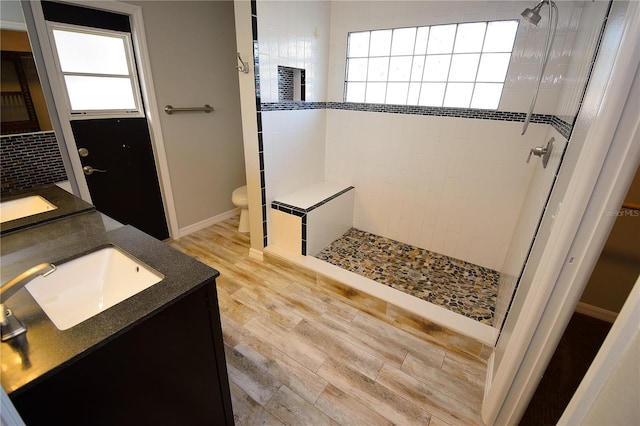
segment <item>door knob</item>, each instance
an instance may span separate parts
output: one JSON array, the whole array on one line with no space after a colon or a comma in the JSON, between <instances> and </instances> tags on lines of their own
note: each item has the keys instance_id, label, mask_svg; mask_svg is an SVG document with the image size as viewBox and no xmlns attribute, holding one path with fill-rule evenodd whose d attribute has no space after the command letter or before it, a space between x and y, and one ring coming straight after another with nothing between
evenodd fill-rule
<instances>
[{"instance_id":1,"label":"door knob","mask_svg":"<svg viewBox=\"0 0 640 426\"><path fill-rule=\"evenodd\" d=\"M95 172L99 172L103 173L107 171L106 170L96 169L91 166L84 166L83 169L84 174L86 175L90 175L94 173Z\"/></svg>"},{"instance_id":2,"label":"door knob","mask_svg":"<svg viewBox=\"0 0 640 426\"><path fill-rule=\"evenodd\" d=\"M555 138L552 137L548 142L546 146L540 146L532 148L529 153L526 163L529 163L532 155L540 157L542 161L543 168L546 168L549 159L552 151Z\"/></svg>"}]
</instances>

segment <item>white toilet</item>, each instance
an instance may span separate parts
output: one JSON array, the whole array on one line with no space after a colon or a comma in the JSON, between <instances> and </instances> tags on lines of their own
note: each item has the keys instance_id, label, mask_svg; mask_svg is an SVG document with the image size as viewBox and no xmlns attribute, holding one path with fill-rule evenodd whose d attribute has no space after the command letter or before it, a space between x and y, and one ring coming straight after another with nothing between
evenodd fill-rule
<instances>
[{"instance_id":1,"label":"white toilet","mask_svg":"<svg viewBox=\"0 0 640 426\"><path fill-rule=\"evenodd\" d=\"M249 232L249 222L248 207L247 186L243 186L234 190L232 194L232 203L237 207L241 209L241 212L238 231L244 233Z\"/></svg>"}]
</instances>

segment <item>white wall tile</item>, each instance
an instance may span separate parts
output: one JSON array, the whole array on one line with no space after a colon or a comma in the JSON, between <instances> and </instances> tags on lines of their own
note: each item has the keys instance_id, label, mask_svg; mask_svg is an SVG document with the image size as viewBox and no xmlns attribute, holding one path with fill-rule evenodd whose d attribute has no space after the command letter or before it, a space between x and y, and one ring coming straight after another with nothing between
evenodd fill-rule
<instances>
[{"instance_id":1,"label":"white wall tile","mask_svg":"<svg viewBox=\"0 0 640 426\"><path fill-rule=\"evenodd\" d=\"M260 78L262 102L277 102L277 65L306 69L306 101L322 101L326 100L329 58L330 2L318 1L266 1L257 3L258 29L258 37L260 44ZM269 56L269 61L263 63L263 56Z\"/></svg>"},{"instance_id":2,"label":"white wall tile","mask_svg":"<svg viewBox=\"0 0 640 426\"><path fill-rule=\"evenodd\" d=\"M307 254L312 256L317 254L324 248L344 234L352 227L352 223L354 200L354 191L352 190L330 201L330 202L309 212L307 219Z\"/></svg>"},{"instance_id":3,"label":"white wall tile","mask_svg":"<svg viewBox=\"0 0 640 426\"><path fill-rule=\"evenodd\" d=\"M512 239L501 248L506 255L501 268L501 274L494 326L499 328L505 318L507 309L515 288L516 281L527 255L539 218L542 213L550 187L557 172L562 154L567 141L554 128L550 128L545 136L547 140L554 136L555 143L547 168L542 168L540 158L533 158L530 164L534 165L532 178L527 188L523 204L519 211ZM512 214L509 220L513 220Z\"/></svg>"},{"instance_id":4,"label":"white wall tile","mask_svg":"<svg viewBox=\"0 0 640 426\"><path fill-rule=\"evenodd\" d=\"M270 227L269 232L271 243L279 247L288 252L295 253L301 253L302 230L301 219L302 218L292 215L270 208L268 210Z\"/></svg>"},{"instance_id":5,"label":"white wall tile","mask_svg":"<svg viewBox=\"0 0 640 426\"><path fill-rule=\"evenodd\" d=\"M567 45L568 54L565 60L567 67L566 76L564 80L555 114L562 117L573 117L576 113L590 66L593 59L593 54L608 4L608 2L580 2L572 14L570 26L575 31L572 42Z\"/></svg>"},{"instance_id":6,"label":"white wall tile","mask_svg":"<svg viewBox=\"0 0 640 426\"><path fill-rule=\"evenodd\" d=\"M325 120L326 110L300 110L298 111L280 111L262 112L263 124L263 136L265 163L265 174L268 205L276 198L296 191L308 185L324 180L325 130Z\"/></svg>"},{"instance_id":7,"label":"white wall tile","mask_svg":"<svg viewBox=\"0 0 640 426\"><path fill-rule=\"evenodd\" d=\"M520 136L521 124L468 119L389 115L362 112L329 110L327 114L327 159L341 157L339 162L327 160L326 177L333 180L348 175L356 189L356 209L354 215L354 225L358 228L452 256L469 255L486 266L499 269L503 262L504 245L510 242L535 165L525 163L529 148L540 144L547 126L533 124L525 137ZM467 135L466 138L437 138L425 136L425 127L440 129L438 133L444 135ZM466 238L481 241L484 252L476 251L470 243L462 243ZM401 207L403 212L384 215L376 209L387 211ZM411 134L412 138L397 137L403 134ZM360 136L352 129L363 129ZM466 124L470 130L459 131ZM429 173L424 173L425 162ZM426 153L417 156L416 151ZM384 181L394 182L391 186Z\"/></svg>"}]
</instances>

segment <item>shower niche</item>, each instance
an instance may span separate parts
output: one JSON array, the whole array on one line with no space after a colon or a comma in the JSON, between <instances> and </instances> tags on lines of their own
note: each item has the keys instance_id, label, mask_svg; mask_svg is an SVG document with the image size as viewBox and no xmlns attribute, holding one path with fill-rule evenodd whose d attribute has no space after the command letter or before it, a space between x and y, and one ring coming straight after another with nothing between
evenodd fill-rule
<instances>
[{"instance_id":1,"label":"shower niche","mask_svg":"<svg viewBox=\"0 0 640 426\"><path fill-rule=\"evenodd\" d=\"M278 98L280 102L305 101L305 70L303 69L283 66L278 66Z\"/></svg>"}]
</instances>

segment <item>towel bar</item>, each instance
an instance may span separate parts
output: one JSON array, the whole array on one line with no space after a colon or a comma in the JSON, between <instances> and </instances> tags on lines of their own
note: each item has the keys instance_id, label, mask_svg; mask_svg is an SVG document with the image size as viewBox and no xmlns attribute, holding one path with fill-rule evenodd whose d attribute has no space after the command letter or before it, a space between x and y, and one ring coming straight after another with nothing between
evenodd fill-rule
<instances>
[{"instance_id":1,"label":"towel bar","mask_svg":"<svg viewBox=\"0 0 640 426\"><path fill-rule=\"evenodd\" d=\"M211 113L215 109L206 103L203 107L190 107L178 108L171 105L166 105L164 109L165 113L170 115L176 112L200 112Z\"/></svg>"}]
</instances>

